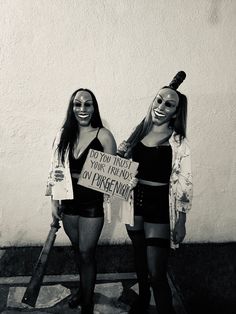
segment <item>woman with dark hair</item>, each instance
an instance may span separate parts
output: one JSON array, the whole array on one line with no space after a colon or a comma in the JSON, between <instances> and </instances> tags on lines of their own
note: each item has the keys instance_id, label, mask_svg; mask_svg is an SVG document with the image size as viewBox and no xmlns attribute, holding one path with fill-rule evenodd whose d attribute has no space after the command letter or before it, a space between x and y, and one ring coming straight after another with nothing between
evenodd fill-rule
<instances>
[{"instance_id":1,"label":"woman with dark hair","mask_svg":"<svg viewBox=\"0 0 236 314\"><path fill-rule=\"evenodd\" d=\"M147 313L151 296L150 289L151 284L158 313L163 314L175 313L172 303L172 296L167 277L167 267L170 248L175 249L185 236L185 228L186 214L191 207L192 191L192 180L189 147L186 140L187 97L176 90L186 76L184 72L179 72L169 85L160 89L149 108L147 115L135 129L127 141L122 142L117 153L139 163L137 178L138 182L128 201L122 201L122 221L126 223L126 228L134 248L135 262L139 291L138 299L132 305L129 314Z\"/></svg>"},{"instance_id":2,"label":"woman with dark hair","mask_svg":"<svg viewBox=\"0 0 236 314\"><path fill-rule=\"evenodd\" d=\"M95 251L104 223L104 208L109 200L101 193L85 187L78 185L78 179L90 148L112 154L116 153L116 144L113 136L110 131L103 127L100 115L97 101L93 93L87 89L78 89L72 95L69 104L65 121L53 144L53 150L51 168L48 181L46 195L51 195L52 201L52 216L62 220L64 229L71 242L75 253L80 275L80 286L76 293L72 295L69 301L69 306L73 308L81 304L83 314L92 314L94 309L93 298L96 276L96 270Z\"/></svg>"}]
</instances>

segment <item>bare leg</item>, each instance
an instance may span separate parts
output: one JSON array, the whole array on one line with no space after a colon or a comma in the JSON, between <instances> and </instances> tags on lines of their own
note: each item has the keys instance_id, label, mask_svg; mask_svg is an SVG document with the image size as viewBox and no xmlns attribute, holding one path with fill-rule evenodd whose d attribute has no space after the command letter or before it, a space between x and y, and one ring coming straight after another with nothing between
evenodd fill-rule
<instances>
[{"instance_id":1,"label":"bare leg","mask_svg":"<svg viewBox=\"0 0 236 314\"><path fill-rule=\"evenodd\" d=\"M93 297L96 278L96 271L97 273L95 255L96 251L96 247L103 227L104 221L104 217L94 218L86 218L80 216L79 221L79 243L80 253L81 283L83 302L82 309L82 313L88 314L93 313Z\"/></svg>"},{"instance_id":2,"label":"bare leg","mask_svg":"<svg viewBox=\"0 0 236 314\"><path fill-rule=\"evenodd\" d=\"M87 218L75 215L63 215L63 227L73 246L77 257L78 258L77 263L79 263L80 283L80 290L81 290L84 312L84 313L88 314L92 313L93 303L93 296L96 277L96 265L95 254L96 248L102 229L104 222L104 217L94 218Z\"/></svg>"},{"instance_id":3,"label":"bare leg","mask_svg":"<svg viewBox=\"0 0 236 314\"><path fill-rule=\"evenodd\" d=\"M78 273L80 273L79 260L79 232L78 228L79 222L79 216L77 215L65 215L64 213L62 220L64 229L72 244L72 246L74 253L75 263L77 267ZM70 308L76 308L80 303L81 305L81 287L78 287L72 294L70 298L68 303Z\"/></svg>"}]
</instances>

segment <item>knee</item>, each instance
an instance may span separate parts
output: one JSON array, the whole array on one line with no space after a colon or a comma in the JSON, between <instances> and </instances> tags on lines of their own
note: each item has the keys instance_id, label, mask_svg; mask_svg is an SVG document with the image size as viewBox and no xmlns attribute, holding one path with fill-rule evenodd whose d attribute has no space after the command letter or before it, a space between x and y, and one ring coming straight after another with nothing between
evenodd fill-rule
<instances>
[{"instance_id":1,"label":"knee","mask_svg":"<svg viewBox=\"0 0 236 314\"><path fill-rule=\"evenodd\" d=\"M88 264L94 261L95 259L95 252L93 250L87 249L83 249L83 248L79 250L79 254L80 260L83 264L84 263Z\"/></svg>"},{"instance_id":2,"label":"knee","mask_svg":"<svg viewBox=\"0 0 236 314\"><path fill-rule=\"evenodd\" d=\"M150 281L151 286L158 288L161 288L166 285L167 279L167 275L166 271L162 271L153 270L149 271L149 275Z\"/></svg>"}]
</instances>

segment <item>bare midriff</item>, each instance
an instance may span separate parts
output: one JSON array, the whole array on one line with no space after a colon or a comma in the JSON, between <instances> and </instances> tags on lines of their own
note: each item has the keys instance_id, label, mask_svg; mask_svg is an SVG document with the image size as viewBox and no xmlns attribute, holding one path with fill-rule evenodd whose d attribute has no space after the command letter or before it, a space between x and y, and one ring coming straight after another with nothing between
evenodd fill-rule
<instances>
[{"instance_id":1,"label":"bare midriff","mask_svg":"<svg viewBox=\"0 0 236 314\"><path fill-rule=\"evenodd\" d=\"M163 186L169 184L167 183L163 183L159 182L149 181L141 179L137 179L139 180L139 183L150 186Z\"/></svg>"}]
</instances>

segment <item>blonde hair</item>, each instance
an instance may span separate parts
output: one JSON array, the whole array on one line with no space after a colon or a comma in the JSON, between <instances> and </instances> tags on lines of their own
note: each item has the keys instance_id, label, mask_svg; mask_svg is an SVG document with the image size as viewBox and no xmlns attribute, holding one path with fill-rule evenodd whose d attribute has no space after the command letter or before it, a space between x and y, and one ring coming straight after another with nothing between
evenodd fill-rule
<instances>
[{"instance_id":1,"label":"blonde hair","mask_svg":"<svg viewBox=\"0 0 236 314\"><path fill-rule=\"evenodd\" d=\"M149 106L147 113L144 119L136 126L134 130L131 134L127 140L127 142L129 145L129 147L127 153L126 153L128 158L129 157L131 156L132 148L147 135L150 131L152 127L152 117L151 112L153 103L155 99L155 97Z\"/></svg>"}]
</instances>

